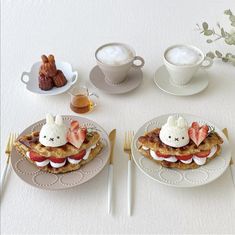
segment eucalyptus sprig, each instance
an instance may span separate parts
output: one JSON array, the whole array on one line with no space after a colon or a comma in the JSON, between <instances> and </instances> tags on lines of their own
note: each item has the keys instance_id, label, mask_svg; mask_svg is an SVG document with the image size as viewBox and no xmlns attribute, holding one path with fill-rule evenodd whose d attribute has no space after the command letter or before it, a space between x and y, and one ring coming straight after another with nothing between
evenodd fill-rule
<instances>
[{"instance_id":1,"label":"eucalyptus sprig","mask_svg":"<svg viewBox=\"0 0 235 235\"><path fill-rule=\"evenodd\" d=\"M211 37L206 40L207 43L212 43L218 40L219 40L223 39L226 44L231 46L235 46L235 16L230 9L224 11L225 15L229 16L230 26L231 24L232 28L230 32L226 31L218 22L217 25L217 31L213 28L209 27L208 23L207 22L203 22L201 26L198 24L196 24L197 28L200 32L202 34L207 37ZM212 59L217 58L221 59L223 62L227 62L232 63L235 67L235 54L229 53L223 54L219 51L215 49L215 52L210 51L205 55Z\"/></svg>"}]
</instances>

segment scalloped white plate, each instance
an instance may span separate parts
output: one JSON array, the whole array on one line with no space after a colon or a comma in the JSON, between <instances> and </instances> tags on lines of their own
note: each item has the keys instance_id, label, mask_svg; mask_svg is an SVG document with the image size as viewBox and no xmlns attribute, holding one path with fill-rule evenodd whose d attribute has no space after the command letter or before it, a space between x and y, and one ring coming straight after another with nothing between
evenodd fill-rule
<instances>
[{"instance_id":1,"label":"scalloped white plate","mask_svg":"<svg viewBox=\"0 0 235 235\"><path fill-rule=\"evenodd\" d=\"M57 69L62 70L67 80L67 84L65 86L61 87L54 87L50 90L46 91L40 89L38 85L38 76L40 67L42 63L41 62L37 62L32 65L30 72L23 72L21 76L21 81L26 85L26 89L33 93L40 95L47 96L59 95L69 90L77 81L78 75L77 71L73 71L72 68L71 64L70 64L66 62L61 62L57 61L56 64Z\"/></svg>"},{"instance_id":2,"label":"scalloped white plate","mask_svg":"<svg viewBox=\"0 0 235 235\"><path fill-rule=\"evenodd\" d=\"M84 183L93 178L103 169L108 161L110 152L110 144L108 136L104 129L95 122L83 117L80 117L67 115L63 117L65 124L69 124L71 120L78 120L80 124L85 126L90 127L96 128L99 132L104 143L104 147L99 155L98 155L91 161L79 169L78 170L62 174L55 174L49 173L42 171L33 164L28 161L25 156L20 155L14 147L11 155L11 161L12 167L15 172L22 180L31 185L42 189L53 190L66 189L74 187ZM45 119L35 123L24 130L19 136L31 133L32 131L36 131L41 129L42 125L45 124Z\"/></svg>"},{"instance_id":3,"label":"scalloped white plate","mask_svg":"<svg viewBox=\"0 0 235 235\"><path fill-rule=\"evenodd\" d=\"M167 114L155 118L145 123L136 133L133 139L132 146L132 152L133 158L136 164L141 171L146 175L152 179L157 181L163 184L176 187L182 187L186 188L199 186L207 184L215 180L223 174L229 165L231 158L231 149L229 145L228 141L223 133L220 129L210 122L200 117L188 114ZM206 123L211 126L215 127L215 131L223 138L224 142L222 145L222 149L221 154L207 164L200 167L196 169L189 170L169 169L161 166L157 164L153 161L141 155L136 147L136 143L139 136L144 135L144 133L153 129L153 128L160 127L166 122L169 115L181 115L187 120L189 125L194 121L196 121L202 124Z\"/></svg>"}]
</instances>

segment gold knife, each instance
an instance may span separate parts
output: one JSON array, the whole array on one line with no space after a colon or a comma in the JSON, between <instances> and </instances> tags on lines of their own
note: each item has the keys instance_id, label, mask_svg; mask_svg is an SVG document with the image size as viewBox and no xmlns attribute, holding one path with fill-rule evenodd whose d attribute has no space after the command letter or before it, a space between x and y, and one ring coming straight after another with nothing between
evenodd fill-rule
<instances>
[{"instance_id":1,"label":"gold knife","mask_svg":"<svg viewBox=\"0 0 235 235\"><path fill-rule=\"evenodd\" d=\"M109 159L109 163L108 180L108 214L110 214L112 209L112 200L113 184L113 158L114 146L116 138L116 129L114 129L110 132L109 137L110 142L111 146L111 149Z\"/></svg>"},{"instance_id":2,"label":"gold knife","mask_svg":"<svg viewBox=\"0 0 235 235\"><path fill-rule=\"evenodd\" d=\"M230 164L230 170L232 177L234 185L235 185L235 177L234 173L235 171L235 167L232 159L231 157ZM227 128L224 128L222 131L229 141L228 131Z\"/></svg>"}]
</instances>

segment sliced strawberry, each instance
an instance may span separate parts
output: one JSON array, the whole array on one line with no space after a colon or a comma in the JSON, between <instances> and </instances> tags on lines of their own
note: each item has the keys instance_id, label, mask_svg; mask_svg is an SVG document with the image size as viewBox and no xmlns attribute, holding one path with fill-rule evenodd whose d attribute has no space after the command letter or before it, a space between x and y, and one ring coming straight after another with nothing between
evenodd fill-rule
<instances>
[{"instance_id":1,"label":"sliced strawberry","mask_svg":"<svg viewBox=\"0 0 235 235\"><path fill-rule=\"evenodd\" d=\"M51 161L55 163L63 163L65 160L65 158L64 158L51 157L49 158L50 160Z\"/></svg>"},{"instance_id":2,"label":"sliced strawberry","mask_svg":"<svg viewBox=\"0 0 235 235\"><path fill-rule=\"evenodd\" d=\"M79 122L75 120L71 121L70 127L71 131L77 130L79 127Z\"/></svg>"},{"instance_id":3,"label":"sliced strawberry","mask_svg":"<svg viewBox=\"0 0 235 235\"><path fill-rule=\"evenodd\" d=\"M192 154L188 154L186 155L178 155L175 157L179 160L181 160L185 161L191 159L193 155Z\"/></svg>"},{"instance_id":4,"label":"sliced strawberry","mask_svg":"<svg viewBox=\"0 0 235 235\"><path fill-rule=\"evenodd\" d=\"M86 150L85 149L81 151L78 153L78 154L70 156L69 158L73 159L78 160L82 159L85 155L86 154Z\"/></svg>"},{"instance_id":5,"label":"sliced strawberry","mask_svg":"<svg viewBox=\"0 0 235 235\"><path fill-rule=\"evenodd\" d=\"M204 158L208 156L210 154L210 150L206 151L202 151L196 154L195 155L200 158Z\"/></svg>"},{"instance_id":6,"label":"sliced strawberry","mask_svg":"<svg viewBox=\"0 0 235 235\"><path fill-rule=\"evenodd\" d=\"M30 151L29 154L30 159L37 162L41 162L46 160L49 158L47 158L36 153L37 152Z\"/></svg>"},{"instance_id":7,"label":"sliced strawberry","mask_svg":"<svg viewBox=\"0 0 235 235\"><path fill-rule=\"evenodd\" d=\"M167 158L171 157L171 155L168 155L162 154L158 151L156 151L156 154L158 157Z\"/></svg>"},{"instance_id":8,"label":"sliced strawberry","mask_svg":"<svg viewBox=\"0 0 235 235\"><path fill-rule=\"evenodd\" d=\"M199 131L200 127L198 122L193 122L191 126L192 126L192 128L198 131Z\"/></svg>"},{"instance_id":9,"label":"sliced strawberry","mask_svg":"<svg viewBox=\"0 0 235 235\"><path fill-rule=\"evenodd\" d=\"M202 143L203 140L205 140L208 134L209 129L207 125L203 125L200 129L199 131L198 138L198 144L199 146L201 142Z\"/></svg>"},{"instance_id":10,"label":"sliced strawberry","mask_svg":"<svg viewBox=\"0 0 235 235\"><path fill-rule=\"evenodd\" d=\"M78 129L77 132L69 132L67 136L67 138L68 142L69 142L77 148L80 148L86 137L86 132L87 132L85 128L81 128L83 129Z\"/></svg>"},{"instance_id":11,"label":"sliced strawberry","mask_svg":"<svg viewBox=\"0 0 235 235\"><path fill-rule=\"evenodd\" d=\"M203 125L201 128L197 122L193 122L191 126L188 131L189 136L198 147L202 142L207 137L209 129L207 125Z\"/></svg>"}]
</instances>

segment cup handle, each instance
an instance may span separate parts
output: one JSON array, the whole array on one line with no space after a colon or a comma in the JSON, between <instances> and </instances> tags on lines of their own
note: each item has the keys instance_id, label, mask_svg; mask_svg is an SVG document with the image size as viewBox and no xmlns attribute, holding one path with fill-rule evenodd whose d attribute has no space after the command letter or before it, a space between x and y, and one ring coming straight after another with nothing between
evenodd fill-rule
<instances>
[{"instance_id":1,"label":"cup handle","mask_svg":"<svg viewBox=\"0 0 235 235\"><path fill-rule=\"evenodd\" d=\"M200 67L203 68L208 68L212 66L213 62L213 60L209 57L205 57ZM206 61L208 62L206 64L202 64Z\"/></svg>"},{"instance_id":2,"label":"cup handle","mask_svg":"<svg viewBox=\"0 0 235 235\"><path fill-rule=\"evenodd\" d=\"M143 58L139 56L135 56L132 63L132 67L137 68L142 68L144 66L145 62ZM140 61L141 63L138 65L137 66L134 62L136 61Z\"/></svg>"},{"instance_id":3,"label":"cup handle","mask_svg":"<svg viewBox=\"0 0 235 235\"><path fill-rule=\"evenodd\" d=\"M77 82L78 76L78 75L77 71L74 71L73 74L73 76L71 84L73 85Z\"/></svg>"},{"instance_id":4,"label":"cup handle","mask_svg":"<svg viewBox=\"0 0 235 235\"><path fill-rule=\"evenodd\" d=\"M96 93L92 92L90 93L88 93L88 94L89 97L94 96L98 101L99 97ZM96 107L97 106L97 102L93 102L93 106Z\"/></svg>"},{"instance_id":5,"label":"cup handle","mask_svg":"<svg viewBox=\"0 0 235 235\"><path fill-rule=\"evenodd\" d=\"M24 84L28 85L27 84L29 80L29 73L27 72L23 72L21 76L21 80ZM26 76L28 77L28 80L27 81L23 78Z\"/></svg>"}]
</instances>

